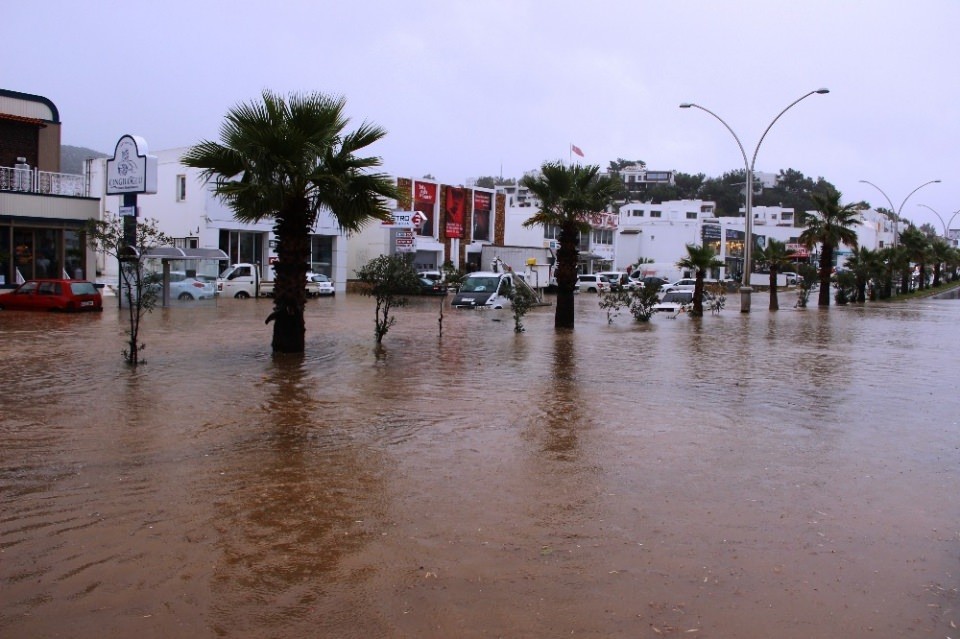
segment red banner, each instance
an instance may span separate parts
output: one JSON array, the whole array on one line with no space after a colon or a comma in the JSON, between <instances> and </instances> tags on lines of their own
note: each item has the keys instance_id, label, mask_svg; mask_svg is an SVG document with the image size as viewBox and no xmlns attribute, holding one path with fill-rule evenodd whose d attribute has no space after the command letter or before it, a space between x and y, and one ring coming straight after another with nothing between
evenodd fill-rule
<instances>
[{"instance_id":1,"label":"red banner","mask_svg":"<svg viewBox=\"0 0 960 639\"><path fill-rule=\"evenodd\" d=\"M414 201L417 202L433 204L436 203L437 193L437 185L432 183L414 182Z\"/></svg>"},{"instance_id":2,"label":"red banner","mask_svg":"<svg viewBox=\"0 0 960 639\"><path fill-rule=\"evenodd\" d=\"M458 187L447 186L445 190L445 225L446 237L461 239L464 237L464 224L466 204L465 189Z\"/></svg>"},{"instance_id":3,"label":"red banner","mask_svg":"<svg viewBox=\"0 0 960 639\"><path fill-rule=\"evenodd\" d=\"M491 194L484 192L480 192L474 191L474 210L483 210L490 211L492 207L491 204Z\"/></svg>"}]
</instances>

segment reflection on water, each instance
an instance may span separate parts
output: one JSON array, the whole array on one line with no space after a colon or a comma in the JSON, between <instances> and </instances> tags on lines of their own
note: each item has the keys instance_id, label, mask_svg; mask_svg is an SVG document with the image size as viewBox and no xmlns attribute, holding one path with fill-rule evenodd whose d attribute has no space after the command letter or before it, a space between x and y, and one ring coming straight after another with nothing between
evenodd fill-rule
<instances>
[{"instance_id":1,"label":"reflection on water","mask_svg":"<svg viewBox=\"0 0 960 639\"><path fill-rule=\"evenodd\" d=\"M580 295L575 332L554 332L551 307L533 311L518 336L508 312L446 312L440 338L437 300L413 300L378 349L373 342L373 301L351 295L309 302L306 355L270 357L269 300L223 300L213 307L159 309L144 322L147 364L132 372L122 362L124 323L114 308L89 316L0 314L0 386L3 390L0 461L0 635L13 637L194 636L294 637L649 636L664 634L729 637L894 636L916 628L941 636L957 610L958 423L953 376L960 305L953 299L861 307L788 309L740 314L734 305L718 317L607 321L592 295Z\"/></svg>"}]
</instances>

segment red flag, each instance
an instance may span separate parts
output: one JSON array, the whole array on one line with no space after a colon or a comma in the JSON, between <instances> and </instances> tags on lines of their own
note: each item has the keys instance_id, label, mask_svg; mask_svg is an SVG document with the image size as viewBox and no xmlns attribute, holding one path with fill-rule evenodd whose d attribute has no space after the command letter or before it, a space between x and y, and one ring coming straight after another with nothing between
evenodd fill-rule
<instances>
[{"instance_id":1,"label":"red flag","mask_svg":"<svg viewBox=\"0 0 960 639\"><path fill-rule=\"evenodd\" d=\"M571 149L573 153L581 157L585 157L581 149L575 145L571 145Z\"/></svg>"}]
</instances>

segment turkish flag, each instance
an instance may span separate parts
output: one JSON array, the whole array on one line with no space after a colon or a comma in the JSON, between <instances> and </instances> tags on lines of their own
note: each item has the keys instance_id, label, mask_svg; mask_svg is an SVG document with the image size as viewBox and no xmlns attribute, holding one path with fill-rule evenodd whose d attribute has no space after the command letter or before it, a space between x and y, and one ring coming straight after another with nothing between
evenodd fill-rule
<instances>
[{"instance_id":1,"label":"turkish flag","mask_svg":"<svg viewBox=\"0 0 960 639\"><path fill-rule=\"evenodd\" d=\"M582 151L579 147L575 145L571 145L571 149L573 153L581 157L585 157Z\"/></svg>"}]
</instances>

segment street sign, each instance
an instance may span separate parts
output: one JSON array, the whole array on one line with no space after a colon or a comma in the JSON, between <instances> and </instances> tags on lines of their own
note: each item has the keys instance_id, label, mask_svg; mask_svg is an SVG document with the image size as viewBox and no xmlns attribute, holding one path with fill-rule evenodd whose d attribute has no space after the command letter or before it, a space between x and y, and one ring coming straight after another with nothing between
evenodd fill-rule
<instances>
[{"instance_id":1,"label":"street sign","mask_svg":"<svg viewBox=\"0 0 960 639\"><path fill-rule=\"evenodd\" d=\"M392 211L392 221L384 221L381 226L388 228L413 228L414 226L413 218L415 214L418 215L418 213L414 211L398 211Z\"/></svg>"},{"instance_id":2,"label":"street sign","mask_svg":"<svg viewBox=\"0 0 960 639\"><path fill-rule=\"evenodd\" d=\"M414 245L414 233L410 230L397 230L395 236L395 243L397 252L412 252L415 250Z\"/></svg>"}]
</instances>

